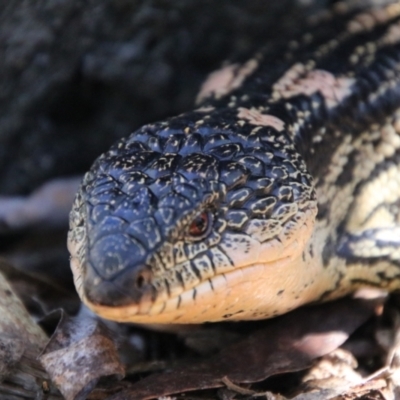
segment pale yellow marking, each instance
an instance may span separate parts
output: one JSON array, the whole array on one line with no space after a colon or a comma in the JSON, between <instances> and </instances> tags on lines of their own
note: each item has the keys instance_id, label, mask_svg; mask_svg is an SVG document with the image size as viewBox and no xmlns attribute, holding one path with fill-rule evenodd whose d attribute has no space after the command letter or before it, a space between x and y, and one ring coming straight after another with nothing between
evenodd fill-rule
<instances>
[{"instance_id":1,"label":"pale yellow marking","mask_svg":"<svg viewBox=\"0 0 400 400\"><path fill-rule=\"evenodd\" d=\"M70 264L73 275L74 283L78 293L81 298L84 294L83 293L83 267L81 263L83 259L81 255L82 250L84 247L85 237L82 237L77 240L75 232L82 228L73 227L73 229L68 232L67 248L71 256L70 259Z\"/></svg>"},{"instance_id":2,"label":"pale yellow marking","mask_svg":"<svg viewBox=\"0 0 400 400\"><path fill-rule=\"evenodd\" d=\"M383 8L378 8L370 10L366 12L361 13L355 16L347 25L347 29L351 34L355 34L372 30L375 27L383 24L400 15L400 3L396 3L387 6Z\"/></svg>"},{"instance_id":3,"label":"pale yellow marking","mask_svg":"<svg viewBox=\"0 0 400 400\"><path fill-rule=\"evenodd\" d=\"M388 203L393 203L399 198L400 188L400 165L393 165L388 169L381 172L372 182L365 186L361 193L357 196L355 203L355 210L352 214L347 224L347 230L354 231L359 229L361 223L363 229L372 228L387 227L393 219L392 215L379 213L380 218L375 217L375 218L367 220L367 216L369 215L376 205ZM389 219L383 219L383 217L389 217Z\"/></svg>"},{"instance_id":4,"label":"pale yellow marking","mask_svg":"<svg viewBox=\"0 0 400 400\"><path fill-rule=\"evenodd\" d=\"M248 108L239 107L238 110L239 112L237 116L239 119L243 119L248 120L250 124L255 125L260 125L273 127L275 129L280 132L284 129L284 121L272 115L268 114L263 114L255 108L247 109Z\"/></svg>"},{"instance_id":5,"label":"pale yellow marking","mask_svg":"<svg viewBox=\"0 0 400 400\"><path fill-rule=\"evenodd\" d=\"M291 85L303 75L307 72L307 68L304 64L296 63L286 71L282 77L273 85L272 90L272 96L275 100L281 98L280 93L286 90L287 87Z\"/></svg>"},{"instance_id":6,"label":"pale yellow marking","mask_svg":"<svg viewBox=\"0 0 400 400\"><path fill-rule=\"evenodd\" d=\"M379 39L379 45L382 46L388 45L392 45L396 44L400 42L400 24L398 21L398 23L391 25L383 37Z\"/></svg>"},{"instance_id":7,"label":"pale yellow marking","mask_svg":"<svg viewBox=\"0 0 400 400\"><path fill-rule=\"evenodd\" d=\"M249 221L246 227L246 233L253 237L261 243L271 239L276 236L281 232L282 228L281 224L277 221L272 219L253 219Z\"/></svg>"},{"instance_id":8,"label":"pale yellow marking","mask_svg":"<svg viewBox=\"0 0 400 400\"><path fill-rule=\"evenodd\" d=\"M393 156L395 151L400 149L400 138L397 129L398 111L382 126L372 126L370 130L362 133L354 138L344 138L342 143L333 156L332 167L327 175L320 178L323 184L317 185L317 196L320 205L328 204L329 210L329 218L318 221L310 244L316 257L322 262L322 253L325 248L326 240L328 236L335 242L336 238L337 227L350 210L350 216L345 227L345 232L356 235L361 233L367 229L380 229L375 234L382 240L395 238L399 229L400 211L388 210L387 205L397 200L400 192L400 167L394 164L381 171L376 177L372 178L371 174L380 163ZM381 261L366 265L361 261L355 264L349 264L336 253L333 247L328 263L325 268L342 275L339 285L329 296L324 296L324 300L336 298L369 283L391 290L399 288L398 267L389 261ZM399 260L400 251L393 250L391 245L378 247L373 239L367 236L357 241L348 244L352 252L360 257L376 257L384 255L389 256L393 260ZM336 178L343 172L351 173L352 179L344 186L335 186ZM352 148L356 155L353 169L345 171L348 156ZM360 192L355 195L355 187L361 182L365 182ZM389 281L384 281L381 276L383 272Z\"/></svg>"},{"instance_id":9,"label":"pale yellow marking","mask_svg":"<svg viewBox=\"0 0 400 400\"><path fill-rule=\"evenodd\" d=\"M259 64L257 60L253 58L242 65L234 64L227 65L218 70L211 73L201 87L198 95L196 99L196 103L199 103L208 97L213 96L216 98L220 98L229 93L240 86L247 77L252 74Z\"/></svg>"},{"instance_id":10,"label":"pale yellow marking","mask_svg":"<svg viewBox=\"0 0 400 400\"><path fill-rule=\"evenodd\" d=\"M355 79L346 77L336 77L327 71L321 70L315 70L304 72L304 68L301 64L297 64L284 74L284 75L273 88L273 99L283 98L288 99L302 94L308 96L320 92L327 104L328 108L334 107L351 94L351 86L355 83Z\"/></svg>"},{"instance_id":11,"label":"pale yellow marking","mask_svg":"<svg viewBox=\"0 0 400 400\"><path fill-rule=\"evenodd\" d=\"M378 220L377 217L369 220L368 224L364 226L367 217L376 206L385 202L390 203L395 201L400 191L400 167L394 164L387 169L384 169L378 176L370 181L363 189L355 200L354 209L348 222L346 229L352 231L380 226L388 226L389 220L381 213L380 225L376 225ZM374 169L387 158L393 157L395 151L400 149L400 136L393 126L391 121L374 131L365 133L359 136L352 145L358 152L355 166L353 172L358 181L368 179ZM379 139L379 143L374 147L370 141ZM357 181L348 188L351 192Z\"/></svg>"},{"instance_id":12,"label":"pale yellow marking","mask_svg":"<svg viewBox=\"0 0 400 400\"><path fill-rule=\"evenodd\" d=\"M234 78L235 72L238 68L238 64L230 64L232 65L227 65L220 69L211 73L206 80L202 85L196 99L196 104L204 100L204 99L213 95L217 96L225 94L229 92L229 87Z\"/></svg>"},{"instance_id":13,"label":"pale yellow marking","mask_svg":"<svg viewBox=\"0 0 400 400\"><path fill-rule=\"evenodd\" d=\"M209 113L215 110L215 107L211 106L204 106L199 108L198 108L194 110L195 112L208 113Z\"/></svg>"},{"instance_id":14,"label":"pale yellow marking","mask_svg":"<svg viewBox=\"0 0 400 400\"><path fill-rule=\"evenodd\" d=\"M329 202L331 210L339 220L353 201L353 194L355 186L359 181L368 179L377 164L381 163L386 157L391 157L396 149L400 149L400 135L395 131L391 121L382 127L375 127L373 130L364 132L354 139L349 135L343 137L341 144L333 155L329 170L323 179L324 185L318 189L318 197L319 203L324 204ZM353 151L357 152L354 169L351 173L353 174L354 178L346 187L341 188L339 192L334 184L346 166L349 154ZM371 207L372 201L366 197L364 197L363 207ZM357 224L353 221L360 218L360 212L353 212L359 216L354 218L349 228L353 229ZM374 148L372 141L379 141L381 142Z\"/></svg>"}]
</instances>

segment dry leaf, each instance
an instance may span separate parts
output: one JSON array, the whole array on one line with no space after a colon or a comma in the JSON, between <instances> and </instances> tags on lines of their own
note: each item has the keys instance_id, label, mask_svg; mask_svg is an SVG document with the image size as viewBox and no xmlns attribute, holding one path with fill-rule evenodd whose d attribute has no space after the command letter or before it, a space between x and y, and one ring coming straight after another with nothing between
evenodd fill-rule
<instances>
[{"instance_id":1,"label":"dry leaf","mask_svg":"<svg viewBox=\"0 0 400 400\"><path fill-rule=\"evenodd\" d=\"M116 348L107 328L98 320L87 316L72 318L67 317L63 314L57 329L40 358L41 363L49 374L52 380L67 400L76 400L85 399L88 393L93 390L100 378L112 376L121 379L124 374L124 369L119 360Z\"/></svg>"},{"instance_id":2,"label":"dry leaf","mask_svg":"<svg viewBox=\"0 0 400 400\"><path fill-rule=\"evenodd\" d=\"M32 320L21 302L14 293L2 274L0 272L0 390L0 399L11 399L34 398L41 399L46 394L47 399L53 399L60 398L55 390L50 383L47 375L40 365L37 361L37 357L47 342L47 337L37 324Z\"/></svg>"},{"instance_id":3,"label":"dry leaf","mask_svg":"<svg viewBox=\"0 0 400 400\"><path fill-rule=\"evenodd\" d=\"M362 324L374 313L375 307L382 304L383 298L371 300L355 299L345 299L335 302L312 307L299 309L281 317L268 321L266 327L254 333L246 339L226 348L217 355L208 360L159 374L155 374L141 380L128 389L112 397L111 400L121 400L148 399L195 390L221 387L225 377L235 384L255 382L263 380L270 376L283 373L297 371L310 367L312 360L328 353L340 346L354 330Z\"/></svg>"}]
</instances>

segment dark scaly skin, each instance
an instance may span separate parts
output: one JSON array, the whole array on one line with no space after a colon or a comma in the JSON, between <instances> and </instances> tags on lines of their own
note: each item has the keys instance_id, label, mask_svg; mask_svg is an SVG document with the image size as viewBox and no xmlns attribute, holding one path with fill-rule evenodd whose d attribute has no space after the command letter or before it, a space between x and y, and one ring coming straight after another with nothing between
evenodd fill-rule
<instances>
[{"instance_id":1,"label":"dark scaly skin","mask_svg":"<svg viewBox=\"0 0 400 400\"><path fill-rule=\"evenodd\" d=\"M322 24L299 41L266 54L260 53L245 66L231 69L239 77L225 95L212 94L195 110L162 122L147 125L117 143L96 161L85 177L72 210L69 243L76 286L84 302L103 316L121 321L180 323L236 319L257 319L274 316L308 302L326 300L347 294L360 286L379 286L391 290L399 287L400 197L400 121L397 110L400 106L400 35L395 32L400 25L398 8L387 8L361 16L343 15ZM210 220L207 231L197 237L191 234L191 223L200 216Z\"/></svg>"}]
</instances>

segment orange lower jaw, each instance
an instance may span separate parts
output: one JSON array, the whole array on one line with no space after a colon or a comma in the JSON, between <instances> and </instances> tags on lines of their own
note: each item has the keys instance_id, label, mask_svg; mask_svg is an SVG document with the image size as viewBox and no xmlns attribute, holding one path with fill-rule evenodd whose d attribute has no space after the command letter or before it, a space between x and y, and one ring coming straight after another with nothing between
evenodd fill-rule
<instances>
[{"instance_id":1,"label":"orange lower jaw","mask_svg":"<svg viewBox=\"0 0 400 400\"><path fill-rule=\"evenodd\" d=\"M143 302L138 305L132 305L115 308L93 304L84 299L88 307L104 318L122 322L130 322L148 324L188 324L219 321L224 320L252 320L268 318L284 313L301 305L314 300L327 289L329 281L320 276L316 278L322 272L312 265L302 265L300 260L286 258L265 264L258 264L237 269L217 276L200 284L195 288L187 290L178 296L159 303Z\"/></svg>"}]
</instances>

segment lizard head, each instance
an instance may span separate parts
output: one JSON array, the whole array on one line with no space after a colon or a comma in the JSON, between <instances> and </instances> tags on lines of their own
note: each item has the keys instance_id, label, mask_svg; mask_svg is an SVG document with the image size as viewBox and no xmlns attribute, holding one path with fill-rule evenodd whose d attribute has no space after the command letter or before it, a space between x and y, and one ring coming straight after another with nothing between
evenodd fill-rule
<instances>
[{"instance_id":1,"label":"lizard head","mask_svg":"<svg viewBox=\"0 0 400 400\"><path fill-rule=\"evenodd\" d=\"M311 180L300 157L286 139L278 142L277 135L284 138L284 132L279 133L268 127L257 129L249 125L242 127L243 136L231 130L206 123L201 126L182 125L179 118L145 126L117 143L106 153L99 157L85 177L76 198L70 218L69 248L76 287L83 301L96 312L108 319L145 323L191 323L208 321L264 318L282 313L309 299L297 296L302 286L306 286L312 271L304 278L304 271L297 266L311 234L316 212L316 202Z\"/></svg>"}]
</instances>

